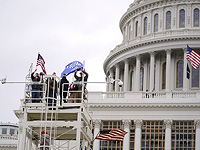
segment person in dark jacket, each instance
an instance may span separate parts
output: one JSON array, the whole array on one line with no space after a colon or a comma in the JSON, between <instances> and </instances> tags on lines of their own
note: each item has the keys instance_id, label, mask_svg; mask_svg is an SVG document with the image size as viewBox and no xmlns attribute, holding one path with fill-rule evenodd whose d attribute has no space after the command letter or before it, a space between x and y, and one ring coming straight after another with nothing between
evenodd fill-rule
<instances>
[{"instance_id":1,"label":"person in dark jacket","mask_svg":"<svg viewBox=\"0 0 200 150\"><path fill-rule=\"evenodd\" d=\"M87 82L88 77L88 73L81 68L80 69L76 69L75 73L74 74L75 79L78 81L82 81L82 78L84 77L84 82ZM82 71L80 72L80 76L81 77L77 76L77 71L81 70L79 71ZM83 75L84 72L85 76L83 76Z\"/></svg>"},{"instance_id":2,"label":"person in dark jacket","mask_svg":"<svg viewBox=\"0 0 200 150\"><path fill-rule=\"evenodd\" d=\"M87 82L88 78L88 73L81 68L79 69L77 69L74 74L74 76L76 80L76 81L81 82L82 82L83 79L83 82ZM77 98L79 98L73 102L75 103L80 103L81 102L82 92L77 92L76 97ZM84 89L83 95L84 100L85 98L87 89L86 91L86 87L87 83L84 83L84 88L83 91ZM82 85L80 84L78 84L78 91L82 91ZM80 71L80 76L77 76L77 71Z\"/></svg>"},{"instance_id":3,"label":"person in dark jacket","mask_svg":"<svg viewBox=\"0 0 200 150\"><path fill-rule=\"evenodd\" d=\"M66 77L66 74L64 73L62 78L60 82L60 104L62 107L62 100L64 99L65 104L67 101L66 102L67 93L69 85L69 82Z\"/></svg>"},{"instance_id":4,"label":"person in dark jacket","mask_svg":"<svg viewBox=\"0 0 200 150\"><path fill-rule=\"evenodd\" d=\"M39 90L40 92L40 87L39 83L34 83L36 84L33 83L32 86L32 99L33 97L32 103L39 103L40 102L39 97L40 97L40 93ZM40 78L38 73L34 73L38 70L37 69L31 74L31 78L33 82L39 82L40 82Z\"/></svg>"},{"instance_id":5,"label":"person in dark jacket","mask_svg":"<svg viewBox=\"0 0 200 150\"><path fill-rule=\"evenodd\" d=\"M48 99L48 106L56 106L57 98L57 82L55 77L51 77L53 78L49 78L46 80L47 88L47 93L49 98ZM52 75L56 76L56 75L54 72Z\"/></svg>"}]
</instances>

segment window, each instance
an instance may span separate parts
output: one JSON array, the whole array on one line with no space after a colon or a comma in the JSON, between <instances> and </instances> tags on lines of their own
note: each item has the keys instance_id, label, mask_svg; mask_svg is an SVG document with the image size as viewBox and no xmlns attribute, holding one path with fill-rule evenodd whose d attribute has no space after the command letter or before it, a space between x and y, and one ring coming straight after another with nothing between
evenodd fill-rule
<instances>
[{"instance_id":1,"label":"window","mask_svg":"<svg viewBox=\"0 0 200 150\"><path fill-rule=\"evenodd\" d=\"M155 14L154 19L154 32L158 32L158 14Z\"/></svg>"},{"instance_id":2,"label":"window","mask_svg":"<svg viewBox=\"0 0 200 150\"><path fill-rule=\"evenodd\" d=\"M181 9L179 13L179 28L184 28L185 26L185 10L183 9Z\"/></svg>"},{"instance_id":3,"label":"window","mask_svg":"<svg viewBox=\"0 0 200 150\"><path fill-rule=\"evenodd\" d=\"M162 121L145 121L143 122L142 131L142 135L141 146L141 150L164 150L165 148L165 131L164 122Z\"/></svg>"},{"instance_id":4,"label":"window","mask_svg":"<svg viewBox=\"0 0 200 150\"><path fill-rule=\"evenodd\" d=\"M166 27L167 31L169 29L171 29L171 12L169 10L166 14Z\"/></svg>"},{"instance_id":5,"label":"window","mask_svg":"<svg viewBox=\"0 0 200 150\"><path fill-rule=\"evenodd\" d=\"M199 87L199 67L195 70L192 66L192 87Z\"/></svg>"},{"instance_id":6,"label":"window","mask_svg":"<svg viewBox=\"0 0 200 150\"><path fill-rule=\"evenodd\" d=\"M147 17L145 17L144 20L144 35L148 34L147 33Z\"/></svg>"},{"instance_id":7,"label":"window","mask_svg":"<svg viewBox=\"0 0 200 150\"><path fill-rule=\"evenodd\" d=\"M134 150L135 142L135 126L133 122L134 121L130 121L132 122L130 128L130 150Z\"/></svg>"},{"instance_id":8,"label":"window","mask_svg":"<svg viewBox=\"0 0 200 150\"><path fill-rule=\"evenodd\" d=\"M162 89L165 89L166 85L166 63L167 62L163 63L162 68Z\"/></svg>"},{"instance_id":9,"label":"window","mask_svg":"<svg viewBox=\"0 0 200 150\"><path fill-rule=\"evenodd\" d=\"M138 35L138 21L136 21L136 24L135 28L136 26L135 33L136 38Z\"/></svg>"},{"instance_id":10,"label":"window","mask_svg":"<svg viewBox=\"0 0 200 150\"><path fill-rule=\"evenodd\" d=\"M15 131L15 129L10 129L10 134L13 135Z\"/></svg>"},{"instance_id":11,"label":"window","mask_svg":"<svg viewBox=\"0 0 200 150\"><path fill-rule=\"evenodd\" d=\"M7 134L7 128L2 128L2 134Z\"/></svg>"},{"instance_id":12,"label":"window","mask_svg":"<svg viewBox=\"0 0 200 150\"><path fill-rule=\"evenodd\" d=\"M144 73L144 68L140 68L140 91L143 91L143 87Z\"/></svg>"},{"instance_id":13,"label":"window","mask_svg":"<svg viewBox=\"0 0 200 150\"><path fill-rule=\"evenodd\" d=\"M100 150L123 150L123 142L117 141L105 141L101 140L100 143ZM103 121L101 125L101 130L107 130L118 129L122 129L122 121Z\"/></svg>"},{"instance_id":14,"label":"window","mask_svg":"<svg viewBox=\"0 0 200 150\"><path fill-rule=\"evenodd\" d=\"M176 69L177 67L176 80L176 88L182 88L183 86L183 61L182 60L177 62L177 66Z\"/></svg>"},{"instance_id":15,"label":"window","mask_svg":"<svg viewBox=\"0 0 200 150\"><path fill-rule=\"evenodd\" d=\"M194 22L193 26L195 27L199 27L199 9L197 8L195 9L194 10L194 20L193 18Z\"/></svg>"},{"instance_id":16,"label":"window","mask_svg":"<svg viewBox=\"0 0 200 150\"><path fill-rule=\"evenodd\" d=\"M171 150L195 150L195 133L194 122L192 121L174 121L172 127L171 142L172 140L171 146Z\"/></svg>"}]
</instances>

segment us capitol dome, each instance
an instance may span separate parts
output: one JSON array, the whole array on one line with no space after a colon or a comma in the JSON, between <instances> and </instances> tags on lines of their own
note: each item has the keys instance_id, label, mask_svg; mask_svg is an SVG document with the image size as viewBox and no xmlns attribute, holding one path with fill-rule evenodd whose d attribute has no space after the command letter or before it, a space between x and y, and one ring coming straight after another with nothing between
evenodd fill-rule
<instances>
[{"instance_id":1,"label":"us capitol dome","mask_svg":"<svg viewBox=\"0 0 200 150\"><path fill-rule=\"evenodd\" d=\"M200 5L199 0L137 0L131 4L128 9L121 18L119 25L123 36L123 41L112 50L111 50L104 63L104 70L107 76L111 76L115 78L121 78L124 82L123 91L169 91L173 90L177 91L194 90L199 90L199 69L195 70L189 65L191 73L189 81L186 78L186 69L187 62L186 58L187 44L198 53L200 53L200 42L199 13ZM117 85L114 87L108 87L106 91L119 91L119 87Z\"/></svg>"}]
</instances>

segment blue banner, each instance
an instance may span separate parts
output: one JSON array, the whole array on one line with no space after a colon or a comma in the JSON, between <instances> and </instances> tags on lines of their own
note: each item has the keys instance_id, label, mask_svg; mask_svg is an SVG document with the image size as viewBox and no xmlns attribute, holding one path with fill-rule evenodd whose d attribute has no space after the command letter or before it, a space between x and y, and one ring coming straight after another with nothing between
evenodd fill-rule
<instances>
[{"instance_id":1,"label":"blue banner","mask_svg":"<svg viewBox=\"0 0 200 150\"><path fill-rule=\"evenodd\" d=\"M72 61L74 62L69 63L66 67L64 71L61 73L61 79L64 73L68 76L71 72L72 73L76 71L76 69L82 68L83 70L83 64L81 62L77 61Z\"/></svg>"}]
</instances>

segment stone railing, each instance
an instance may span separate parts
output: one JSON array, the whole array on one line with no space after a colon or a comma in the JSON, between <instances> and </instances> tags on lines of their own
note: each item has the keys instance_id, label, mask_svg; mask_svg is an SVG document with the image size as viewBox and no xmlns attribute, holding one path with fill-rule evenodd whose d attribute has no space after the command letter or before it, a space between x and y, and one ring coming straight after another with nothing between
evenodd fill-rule
<instances>
[{"instance_id":1,"label":"stone railing","mask_svg":"<svg viewBox=\"0 0 200 150\"><path fill-rule=\"evenodd\" d=\"M174 30L166 31L162 31L154 33L155 32L151 33L147 34L149 35L143 35L127 41L127 40L122 43L118 45L113 49L109 55L112 55L122 50L128 46L139 45L142 43L144 44L145 42L148 43L155 40L160 40L162 37L162 40L167 39L166 37L176 37L178 35L185 35L183 34L195 35L195 38L200 32L200 30L198 29L172 29ZM185 38L184 36L183 38Z\"/></svg>"},{"instance_id":2,"label":"stone railing","mask_svg":"<svg viewBox=\"0 0 200 150\"><path fill-rule=\"evenodd\" d=\"M200 91L183 92L183 91L173 91L169 92L89 92L88 95L88 99L96 100L105 99L176 99L193 99L200 98Z\"/></svg>"},{"instance_id":3,"label":"stone railing","mask_svg":"<svg viewBox=\"0 0 200 150\"><path fill-rule=\"evenodd\" d=\"M16 136L6 135L0 135L0 140L18 140L18 136L14 135Z\"/></svg>"}]
</instances>

